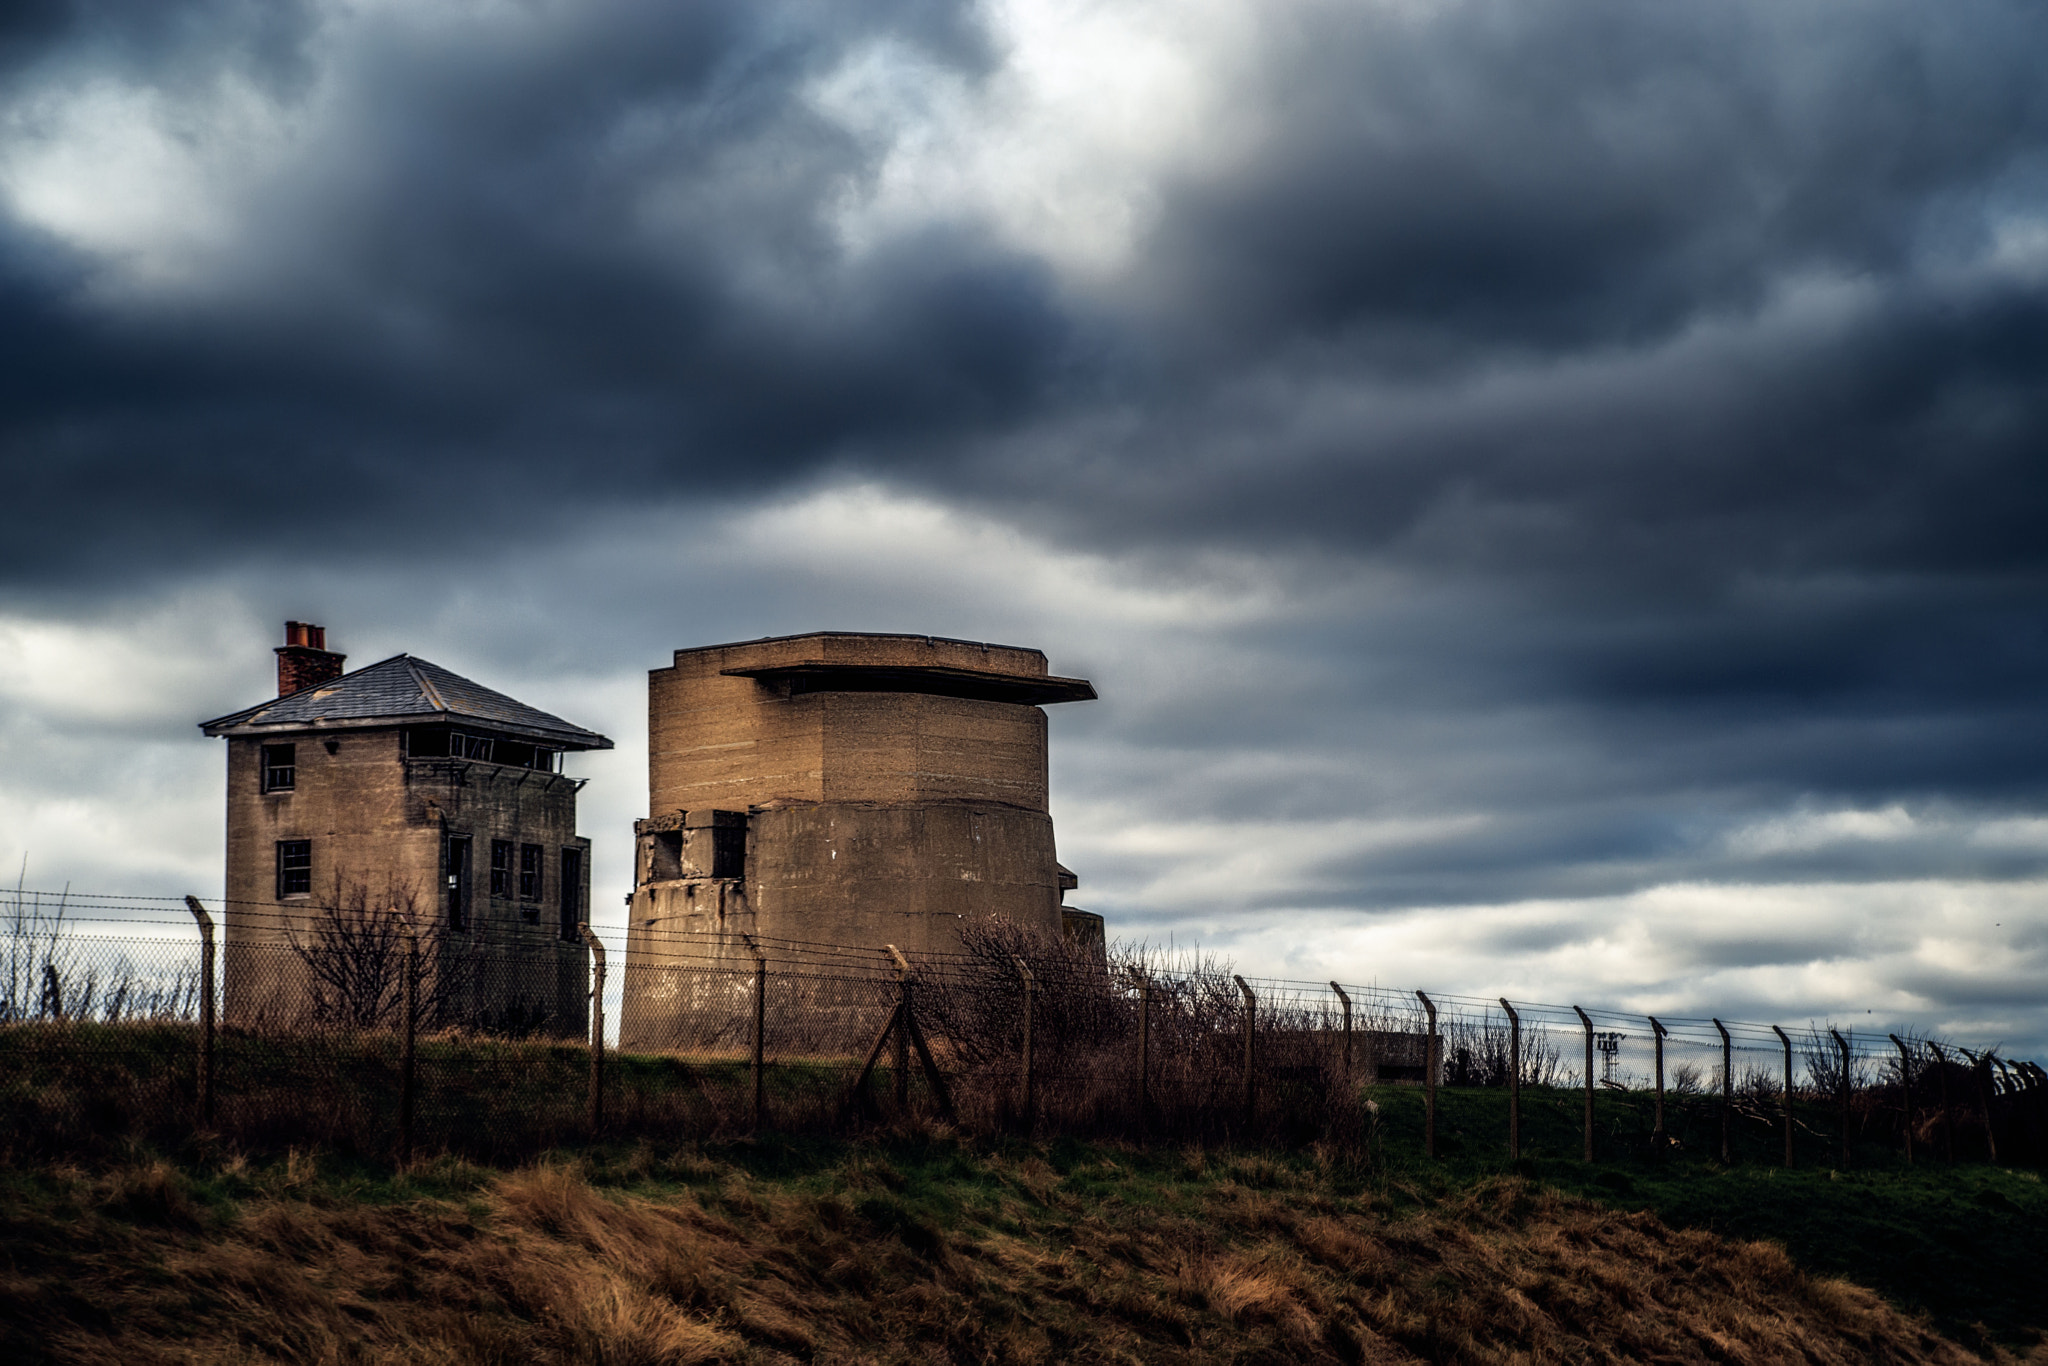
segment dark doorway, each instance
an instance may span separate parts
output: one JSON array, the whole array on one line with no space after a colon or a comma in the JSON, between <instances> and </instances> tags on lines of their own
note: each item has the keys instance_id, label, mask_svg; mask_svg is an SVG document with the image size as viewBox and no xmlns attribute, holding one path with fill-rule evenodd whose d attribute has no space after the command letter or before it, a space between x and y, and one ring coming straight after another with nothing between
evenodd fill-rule
<instances>
[{"instance_id":1,"label":"dark doorway","mask_svg":"<svg viewBox=\"0 0 2048 1366\"><path fill-rule=\"evenodd\" d=\"M580 939L578 927L582 919L582 857L580 849L563 849L561 856L560 914L560 935L563 940L574 942Z\"/></svg>"},{"instance_id":2,"label":"dark doorway","mask_svg":"<svg viewBox=\"0 0 2048 1366\"><path fill-rule=\"evenodd\" d=\"M471 841L469 837L451 835L446 838L445 852L446 918L449 930L466 931L470 923L471 875Z\"/></svg>"}]
</instances>

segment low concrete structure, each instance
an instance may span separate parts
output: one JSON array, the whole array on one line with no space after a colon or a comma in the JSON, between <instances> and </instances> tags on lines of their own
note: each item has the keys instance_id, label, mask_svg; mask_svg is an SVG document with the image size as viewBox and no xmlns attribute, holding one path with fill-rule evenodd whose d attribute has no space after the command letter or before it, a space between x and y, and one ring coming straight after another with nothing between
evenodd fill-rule
<instances>
[{"instance_id":1,"label":"low concrete structure","mask_svg":"<svg viewBox=\"0 0 2048 1366\"><path fill-rule=\"evenodd\" d=\"M679 1021L709 1007L695 1000L686 975L698 966L752 964L744 938L944 953L958 949L960 924L973 917L998 917L1047 935L1073 929L1100 941L1101 918L1061 905L1075 878L1058 864L1048 803L1046 704L1094 698L1086 680L1056 677L1036 650L919 636L822 633L676 651L672 665L650 674L650 816L637 824L636 887L632 895L621 1044L635 1048L679 1043Z\"/></svg>"},{"instance_id":2,"label":"low concrete structure","mask_svg":"<svg viewBox=\"0 0 2048 1366\"><path fill-rule=\"evenodd\" d=\"M293 622L278 653L279 697L202 724L205 734L227 738L226 877L223 995L228 1020L384 1024L398 997L391 907L410 914L437 974L426 994L443 1021L574 1034L587 1027L587 959L576 926L588 916L589 841L576 834L576 795L583 782L560 772L563 753L612 747L610 740L417 658L402 654L347 674L318 626ZM338 962L331 980L310 969L314 960Z\"/></svg>"}]
</instances>

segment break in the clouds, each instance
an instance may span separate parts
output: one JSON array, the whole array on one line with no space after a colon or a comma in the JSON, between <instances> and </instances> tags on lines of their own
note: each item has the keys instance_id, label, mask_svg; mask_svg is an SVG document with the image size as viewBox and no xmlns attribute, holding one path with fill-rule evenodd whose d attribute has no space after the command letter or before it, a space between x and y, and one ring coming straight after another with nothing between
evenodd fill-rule
<instances>
[{"instance_id":1,"label":"break in the clouds","mask_svg":"<svg viewBox=\"0 0 2048 1366\"><path fill-rule=\"evenodd\" d=\"M1120 3L55 3L0 16L0 452L10 511L0 549L0 854L77 884L179 890L218 875L218 757L189 724L260 697L276 618L321 619L357 663L409 649L617 736L621 751L589 758L584 823L616 881L639 789L640 674L677 645L829 626L1017 640L1098 681L1102 703L1055 711L1054 787L1063 858L1121 931L1209 943L1267 967L1660 1008L1881 1014L2047 1040L2048 661L2048 13L2020 0L1624 4L1616 0Z\"/></svg>"}]
</instances>

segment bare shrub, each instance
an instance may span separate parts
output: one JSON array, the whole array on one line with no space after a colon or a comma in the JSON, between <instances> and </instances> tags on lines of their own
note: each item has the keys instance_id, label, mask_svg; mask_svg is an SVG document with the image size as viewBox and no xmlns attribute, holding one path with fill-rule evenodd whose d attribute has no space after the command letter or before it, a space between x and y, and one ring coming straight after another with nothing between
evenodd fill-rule
<instances>
[{"instance_id":1,"label":"bare shrub","mask_svg":"<svg viewBox=\"0 0 2048 1366\"><path fill-rule=\"evenodd\" d=\"M1072 1131L1145 1132L1155 1137L1283 1133L1301 1142L1352 1143L1363 1129L1355 1076L1344 1071L1340 1013L1326 993L1263 984L1250 1008L1229 963L1201 954L1167 955L1145 945L1116 944L1103 953L996 920L963 928L963 954L918 975L918 1017L956 1072L954 1097L964 1116L1010 1123L1021 1106L1024 971L1031 973L1034 1108L1039 1116ZM1253 1103L1248 1113L1244 1101L1246 1026L1252 1023Z\"/></svg>"},{"instance_id":2,"label":"bare shrub","mask_svg":"<svg viewBox=\"0 0 2048 1366\"><path fill-rule=\"evenodd\" d=\"M420 943L415 1015L416 1027L488 1029L496 1022L483 1004L484 963L479 936L459 935L421 924L421 893L411 881L395 880L374 890L366 881L336 873L324 902L308 909L307 920L288 929L292 966L303 984L305 1013L312 1024L352 1029L397 1029L403 1022L408 920L415 926Z\"/></svg>"},{"instance_id":3,"label":"bare shrub","mask_svg":"<svg viewBox=\"0 0 2048 1366\"><path fill-rule=\"evenodd\" d=\"M1481 1016L1453 1016L1441 1026L1444 1083L1454 1086L1506 1087L1514 1055L1512 1031L1506 1018L1489 1013ZM1560 1051L1548 1028L1540 1024L1525 1024L1520 1032L1520 1085L1533 1087L1560 1085L1563 1075Z\"/></svg>"},{"instance_id":4,"label":"bare shrub","mask_svg":"<svg viewBox=\"0 0 2048 1366\"><path fill-rule=\"evenodd\" d=\"M1738 1062L1734 1092L1738 1099L1754 1102L1778 1102L1783 1094L1782 1075L1778 1068Z\"/></svg>"},{"instance_id":5,"label":"bare shrub","mask_svg":"<svg viewBox=\"0 0 2048 1366\"><path fill-rule=\"evenodd\" d=\"M1000 918L963 923L961 955L940 974L925 974L920 1006L962 1061L974 1066L1015 1059L1022 1047L1024 967L1032 978L1033 1051L1052 1067L1076 1051L1094 1048L1126 1037L1132 1029L1129 1002L1115 984L1116 974L1087 947L1057 935L1045 935Z\"/></svg>"},{"instance_id":6,"label":"bare shrub","mask_svg":"<svg viewBox=\"0 0 2048 1366\"><path fill-rule=\"evenodd\" d=\"M1810 1023L1796 1051L1804 1069L1807 1094L1831 1099L1839 1094L1845 1078L1841 1055L1830 1031L1831 1025ZM1852 1044L1846 1076L1847 1084L1852 1094L1871 1085L1871 1069L1866 1062L1855 1055ZM1848 1031L1843 1031L1845 1039L1849 1038Z\"/></svg>"}]
</instances>

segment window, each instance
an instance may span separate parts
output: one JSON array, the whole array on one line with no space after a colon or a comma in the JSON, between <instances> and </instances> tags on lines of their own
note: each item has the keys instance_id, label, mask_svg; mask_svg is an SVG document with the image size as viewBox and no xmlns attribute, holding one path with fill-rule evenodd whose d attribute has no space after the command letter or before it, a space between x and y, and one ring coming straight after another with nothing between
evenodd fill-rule
<instances>
[{"instance_id":1,"label":"window","mask_svg":"<svg viewBox=\"0 0 2048 1366\"><path fill-rule=\"evenodd\" d=\"M582 853L576 849L563 849L561 853L560 909L560 935L562 939L573 942L581 939L578 927L583 918L582 909Z\"/></svg>"},{"instance_id":2,"label":"window","mask_svg":"<svg viewBox=\"0 0 2048 1366\"><path fill-rule=\"evenodd\" d=\"M471 879L471 839L467 836L449 835L445 841L445 876L446 918L449 929L456 931L466 931L469 926Z\"/></svg>"},{"instance_id":3,"label":"window","mask_svg":"<svg viewBox=\"0 0 2048 1366\"><path fill-rule=\"evenodd\" d=\"M261 747L261 790L265 792L291 791L295 786L295 744L266 744Z\"/></svg>"},{"instance_id":4,"label":"window","mask_svg":"<svg viewBox=\"0 0 2048 1366\"><path fill-rule=\"evenodd\" d=\"M527 844L520 847L519 886L519 895L522 900L537 901L541 899L542 893L544 851L540 845Z\"/></svg>"},{"instance_id":5,"label":"window","mask_svg":"<svg viewBox=\"0 0 2048 1366\"><path fill-rule=\"evenodd\" d=\"M288 840L277 842L277 897L281 899L291 896L309 895L311 887L311 840Z\"/></svg>"},{"instance_id":6,"label":"window","mask_svg":"<svg viewBox=\"0 0 2048 1366\"><path fill-rule=\"evenodd\" d=\"M745 876L745 849L746 829L743 824L719 824L712 829L712 862L711 875L715 878L740 878Z\"/></svg>"},{"instance_id":7,"label":"window","mask_svg":"<svg viewBox=\"0 0 2048 1366\"><path fill-rule=\"evenodd\" d=\"M468 731L444 725L404 727L399 733L402 756L411 759L444 758L479 761L546 772L558 771L559 752L529 741Z\"/></svg>"},{"instance_id":8,"label":"window","mask_svg":"<svg viewBox=\"0 0 2048 1366\"><path fill-rule=\"evenodd\" d=\"M448 750L450 757L471 759L489 762L494 759L494 740L490 737L470 734L457 730L451 730L448 734Z\"/></svg>"},{"instance_id":9,"label":"window","mask_svg":"<svg viewBox=\"0 0 2048 1366\"><path fill-rule=\"evenodd\" d=\"M511 897L512 863L512 843L504 840L492 840L490 851L490 869L489 892L493 898Z\"/></svg>"}]
</instances>

